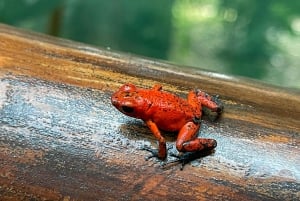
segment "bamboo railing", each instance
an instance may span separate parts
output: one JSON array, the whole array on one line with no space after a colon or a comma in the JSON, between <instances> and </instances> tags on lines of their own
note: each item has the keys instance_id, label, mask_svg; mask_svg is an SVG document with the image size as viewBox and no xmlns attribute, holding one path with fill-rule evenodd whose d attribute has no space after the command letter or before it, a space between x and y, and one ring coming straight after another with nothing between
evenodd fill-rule
<instances>
[{"instance_id":1,"label":"bamboo railing","mask_svg":"<svg viewBox=\"0 0 300 201\"><path fill-rule=\"evenodd\" d=\"M300 136L300 95L299 91L273 87L250 80L173 65L163 62L105 50L83 44L25 31L1 24L0 29L0 187L0 200L240 200L296 200L300 198L300 152L299 148ZM148 161L143 160L148 153L138 149L144 145L156 146L156 141L147 127L140 121L126 116L117 111L110 103L110 95L127 81L139 86L149 88L156 83L160 83L164 90L172 92L184 97L190 89L199 88L211 94L219 94L225 108L224 113L218 121L212 122L208 116L204 117L199 135L216 139L218 146L213 154L197 159L186 165L181 172L179 163L162 168L159 161L152 159ZM176 138L166 134L168 146L172 149Z\"/></svg>"}]
</instances>

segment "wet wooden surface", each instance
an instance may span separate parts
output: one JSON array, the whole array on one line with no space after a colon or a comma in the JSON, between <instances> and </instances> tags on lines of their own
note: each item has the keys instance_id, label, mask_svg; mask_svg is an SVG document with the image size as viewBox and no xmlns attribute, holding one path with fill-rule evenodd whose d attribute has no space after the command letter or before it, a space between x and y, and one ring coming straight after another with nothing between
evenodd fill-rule
<instances>
[{"instance_id":1,"label":"wet wooden surface","mask_svg":"<svg viewBox=\"0 0 300 201\"><path fill-rule=\"evenodd\" d=\"M268 86L251 81L193 69L185 69L168 64L128 55L103 50L87 45L26 32L0 24L0 187L0 200L298 200L300 196L300 152L299 148L300 136L300 93L296 90L292 91ZM190 89L199 88L211 94L219 94L225 105L224 116L217 122L212 122L205 116L199 135L216 139L219 145L213 154L196 160L185 166L183 171L179 170L180 165L168 166L164 170L156 160L144 161L148 153L137 149L144 144L156 146L155 140L149 131L141 121L124 116L111 106L110 99L112 92L125 82L131 82L142 87L149 87L158 82L162 84L164 90L173 92L184 97ZM167 137L168 145L172 148L175 138Z\"/></svg>"}]
</instances>

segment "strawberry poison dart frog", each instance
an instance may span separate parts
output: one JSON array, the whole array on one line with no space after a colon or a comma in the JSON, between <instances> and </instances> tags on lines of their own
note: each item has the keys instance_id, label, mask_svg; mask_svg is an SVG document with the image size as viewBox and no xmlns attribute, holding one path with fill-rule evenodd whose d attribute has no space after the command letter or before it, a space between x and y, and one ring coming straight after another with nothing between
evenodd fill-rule
<instances>
[{"instance_id":1,"label":"strawberry poison dart frog","mask_svg":"<svg viewBox=\"0 0 300 201\"><path fill-rule=\"evenodd\" d=\"M209 151L214 149L217 145L216 140L197 137L201 122L202 110L202 106L206 107L219 115L223 112L223 106L217 97L210 96L206 93L199 90L190 91L186 100L168 92L162 91L162 86L158 85L154 85L151 89L147 89L139 88L132 84L125 84L118 89L111 97L111 102L118 110L126 115L143 120L149 128L159 143L159 146L158 150L147 148L145 150L149 151L156 157L162 160L166 159L167 153L166 142L160 131L160 130L174 132L178 132L176 143L176 147L179 152L190 152Z\"/></svg>"}]
</instances>

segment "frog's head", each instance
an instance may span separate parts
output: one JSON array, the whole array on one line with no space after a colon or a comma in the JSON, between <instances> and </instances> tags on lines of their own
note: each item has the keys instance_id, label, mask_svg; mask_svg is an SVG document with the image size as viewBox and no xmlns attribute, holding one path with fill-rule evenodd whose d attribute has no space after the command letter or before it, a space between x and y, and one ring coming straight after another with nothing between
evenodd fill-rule
<instances>
[{"instance_id":1,"label":"frog's head","mask_svg":"<svg viewBox=\"0 0 300 201\"><path fill-rule=\"evenodd\" d=\"M120 87L120 89L113 94L111 98L112 103L118 110L126 115L137 118L141 118L144 116L148 103L147 105L146 101L141 95L138 88L135 85L131 84L124 84L124 85Z\"/></svg>"}]
</instances>

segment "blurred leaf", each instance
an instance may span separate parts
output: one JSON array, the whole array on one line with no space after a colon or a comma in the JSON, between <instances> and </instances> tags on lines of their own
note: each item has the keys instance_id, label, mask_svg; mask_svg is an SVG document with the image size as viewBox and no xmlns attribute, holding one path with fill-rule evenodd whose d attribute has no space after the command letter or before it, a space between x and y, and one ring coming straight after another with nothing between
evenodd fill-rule
<instances>
[{"instance_id":1,"label":"blurred leaf","mask_svg":"<svg viewBox=\"0 0 300 201\"><path fill-rule=\"evenodd\" d=\"M299 66L300 56L300 1L288 0L283 1L275 0L267 0L263 1L257 0L248 1L218 0L130 0L116 0L112 1L100 0L8 0L0 0L0 22L33 30L113 49L133 53L150 57L169 60L176 63L204 68L222 73L240 75L256 78L278 85L300 88L300 70Z\"/></svg>"},{"instance_id":2,"label":"blurred leaf","mask_svg":"<svg viewBox=\"0 0 300 201\"><path fill-rule=\"evenodd\" d=\"M0 20L1 22L13 25L32 29L36 31L44 32L47 30L48 22L50 16L53 11L58 5L59 3L64 2L59 0L53 0L49 1L45 0L0 0Z\"/></svg>"},{"instance_id":3,"label":"blurred leaf","mask_svg":"<svg viewBox=\"0 0 300 201\"><path fill-rule=\"evenodd\" d=\"M91 0L89 1L72 1L72 4L67 7L65 12L64 21L62 28L62 34L64 37L79 41L82 41L118 50L126 51L151 57L167 59L167 55L170 44L171 24L171 10L173 0L166 0L162 1L158 0L147 1L133 0L129 3L125 0L113 1L101 1Z\"/></svg>"}]
</instances>

